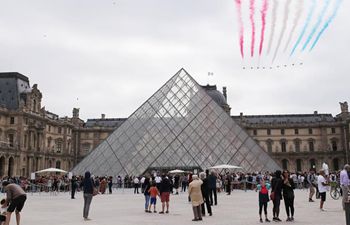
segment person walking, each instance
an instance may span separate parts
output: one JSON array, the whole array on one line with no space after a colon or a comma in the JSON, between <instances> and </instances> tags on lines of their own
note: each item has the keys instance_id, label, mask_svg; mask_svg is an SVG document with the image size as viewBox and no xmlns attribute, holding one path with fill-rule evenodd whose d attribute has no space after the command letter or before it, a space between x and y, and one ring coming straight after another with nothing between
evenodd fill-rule
<instances>
[{"instance_id":1,"label":"person walking","mask_svg":"<svg viewBox=\"0 0 350 225\"><path fill-rule=\"evenodd\" d=\"M310 171L307 177L307 181L309 186L309 202L314 202L314 200L312 199L315 193L315 188L316 184L315 186L316 179L315 174L313 169L310 169Z\"/></svg>"},{"instance_id":2,"label":"person walking","mask_svg":"<svg viewBox=\"0 0 350 225\"><path fill-rule=\"evenodd\" d=\"M212 211L209 198L209 182L207 178L206 177L206 173L202 172L199 175L201 180L202 180L201 190L204 202L201 205L202 216L205 216L205 206L206 206L209 216L212 216Z\"/></svg>"},{"instance_id":3,"label":"person walking","mask_svg":"<svg viewBox=\"0 0 350 225\"><path fill-rule=\"evenodd\" d=\"M21 219L20 213L22 210L26 201L27 197L25 192L19 185L15 184L11 184L7 181L3 181L2 183L2 187L3 187L6 193L6 199L4 204L5 206L9 205L7 209L6 216L6 220L4 224L5 225L9 225L10 223L11 215L15 210L16 217L16 221L17 225L20 225L20 217Z\"/></svg>"},{"instance_id":4,"label":"person walking","mask_svg":"<svg viewBox=\"0 0 350 225\"><path fill-rule=\"evenodd\" d=\"M200 180L199 180L197 175L192 175L192 182L189 183L189 186L188 191L191 201L194 215L194 219L191 220L194 221L202 220L201 207L200 209L202 202L203 204L203 197L201 191L201 185L204 183Z\"/></svg>"},{"instance_id":5,"label":"person walking","mask_svg":"<svg viewBox=\"0 0 350 225\"><path fill-rule=\"evenodd\" d=\"M169 208L170 194L171 188L172 186L170 181L168 177L164 175L163 174L162 179L160 185L160 193L162 205L162 211L159 212L159 214L164 214L165 207L166 205L166 209L165 213L169 213Z\"/></svg>"},{"instance_id":6,"label":"person walking","mask_svg":"<svg viewBox=\"0 0 350 225\"><path fill-rule=\"evenodd\" d=\"M83 188L84 204L83 213L83 217L85 221L92 220L88 217L89 215L89 211L93 196L95 185L95 184L92 178L91 179L91 174L88 170L87 172L86 170L84 178L79 186Z\"/></svg>"},{"instance_id":7,"label":"person walking","mask_svg":"<svg viewBox=\"0 0 350 225\"><path fill-rule=\"evenodd\" d=\"M113 181L113 177L111 175L108 180L108 184L109 194L112 194Z\"/></svg>"},{"instance_id":8,"label":"person walking","mask_svg":"<svg viewBox=\"0 0 350 225\"><path fill-rule=\"evenodd\" d=\"M286 171L283 171L283 186L282 184L283 195L285 206L287 216L287 220L285 221L294 221L294 191L296 184L292 178L290 178L290 174L288 170L284 170Z\"/></svg>"},{"instance_id":9,"label":"person walking","mask_svg":"<svg viewBox=\"0 0 350 225\"><path fill-rule=\"evenodd\" d=\"M325 211L323 207L326 200L326 194L329 184L326 179L324 170L322 170L319 172L318 181L318 187L320 195L321 200L320 203L320 209L321 211Z\"/></svg>"},{"instance_id":10,"label":"person walking","mask_svg":"<svg viewBox=\"0 0 350 225\"><path fill-rule=\"evenodd\" d=\"M347 194L349 190L350 182L348 174L350 171L350 165L346 164L343 169L340 173L340 183L342 190L343 195L342 202L342 206L344 211L345 209L345 202L347 201L348 195L349 194Z\"/></svg>"},{"instance_id":11,"label":"person walking","mask_svg":"<svg viewBox=\"0 0 350 225\"><path fill-rule=\"evenodd\" d=\"M73 176L71 180L71 199L75 199L75 195L76 189L78 185L77 186L77 181L76 176Z\"/></svg>"},{"instance_id":12,"label":"person walking","mask_svg":"<svg viewBox=\"0 0 350 225\"><path fill-rule=\"evenodd\" d=\"M271 199L273 202L273 221L277 222L281 222L282 220L279 219L280 207L280 203L282 196L282 187L283 181L281 176L281 172L282 171L278 170L275 172L275 176L271 181L271 188L272 190L271 195Z\"/></svg>"},{"instance_id":13,"label":"person walking","mask_svg":"<svg viewBox=\"0 0 350 225\"><path fill-rule=\"evenodd\" d=\"M209 176L208 175L209 192L210 204L213 205L217 205L217 187L216 182L217 184L217 179L216 175L214 171L213 170ZM209 175L209 170L208 173ZM213 198L214 195L214 200Z\"/></svg>"},{"instance_id":14,"label":"person walking","mask_svg":"<svg viewBox=\"0 0 350 225\"><path fill-rule=\"evenodd\" d=\"M226 189L227 195L230 195L231 193L231 186L232 178L230 174L228 172L226 175L226 179L225 181L226 185Z\"/></svg>"}]
</instances>

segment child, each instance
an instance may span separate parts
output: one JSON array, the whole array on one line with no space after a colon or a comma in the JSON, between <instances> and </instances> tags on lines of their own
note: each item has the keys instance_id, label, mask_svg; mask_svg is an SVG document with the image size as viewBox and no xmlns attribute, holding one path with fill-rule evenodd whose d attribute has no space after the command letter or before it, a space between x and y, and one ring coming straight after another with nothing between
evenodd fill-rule
<instances>
[{"instance_id":1,"label":"child","mask_svg":"<svg viewBox=\"0 0 350 225\"><path fill-rule=\"evenodd\" d=\"M2 199L0 202L1 206L0 211L0 224L2 225L6 220L6 215L8 204L5 203L7 203L5 199ZM3 205L7 204L6 205L6 206Z\"/></svg>"},{"instance_id":2,"label":"child","mask_svg":"<svg viewBox=\"0 0 350 225\"><path fill-rule=\"evenodd\" d=\"M264 206L265 220L266 222L270 222L270 221L267 217L267 206L269 199L269 194L270 184L266 182L265 184L265 180L261 180L260 184L256 186L258 187L255 189L259 191L259 212L260 220L261 224L263 222L262 215L262 209Z\"/></svg>"},{"instance_id":3,"label":"child","mask_svg":"<svg viewBox=\"0 0 350 225\"><path fill-rule=\"evenodd\" d=\"M159 195L159 192L156 186L156 183L154 182L153 181L152 186L149 190L150 196L150 203L148 212L151 212L151 207L153 203L154 207L154 211L152 212L156 213L157 212L156 209L156 205L157 195Z\"/></svg>"}]
</instances>

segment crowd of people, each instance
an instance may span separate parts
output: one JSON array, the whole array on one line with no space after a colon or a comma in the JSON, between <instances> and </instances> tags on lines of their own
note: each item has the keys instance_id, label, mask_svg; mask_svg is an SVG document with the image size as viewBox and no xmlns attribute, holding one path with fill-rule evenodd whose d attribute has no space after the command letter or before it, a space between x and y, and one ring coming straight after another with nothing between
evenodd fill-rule
<instances>
[{"instance_id":1,"label":"crowd of people","mask_svg":"<svg viewBox=\"0 0 350 225\"><path fill-rule=\"evenodd\" d=\"M33 180L23 177L12 178L8 177L3 177L0 188L2 192L7 192L7 197L0 205L7 210L0 210L0 224L9 224L11 213L15 211L19 225L20 213L26 200L26 192L35 191L49 192L70 191L73 200L77 191L82 191L84 199L83 216L84 220L90 220L89 215L90 205L94 196L98 194L112 194L113 188L133 188L135 194L143 194L145 198L144 209L146 213L157 213L157 198L161 200L161 210L159 214L169 214L171 194L188 193L188 202L191 202L194 216L193 221L203 220L206 210L209 216L213 215L212 205L218 205L217 192L225 192L229 196L234 189L255 190L258 194L259 222L270 222L268 215L268 202L272 201L272 220L280 223L280 205L283 200L288 223L294 220L295 211L294 206L294 188L309 188L308 202L314 202L314 197L321 200L319 207L322 212L326 201L326 192L333 186L339 185L343 194L342 206L344 210L348 196L350 181L350 165L345 165L343 170L333 173L323 170L317 171L311 169L308 173L291 173L287 170L261 173L227 173L219 174L214 171L207 170L198 174L189 173L169 174L156 173L140 176L118 176L114 179L110 176L98 177L86 172L84 176L73 176L69 178L67 175L60 176L56 175L40 176ZM264 220L261 216L264 211Z\"/></svg>"}]
</instances>

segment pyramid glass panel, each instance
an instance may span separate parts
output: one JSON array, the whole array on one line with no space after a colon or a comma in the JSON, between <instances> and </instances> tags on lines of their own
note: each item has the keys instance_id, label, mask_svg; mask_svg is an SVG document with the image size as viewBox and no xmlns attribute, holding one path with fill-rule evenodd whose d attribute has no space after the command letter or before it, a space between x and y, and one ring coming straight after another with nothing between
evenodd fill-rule
<instances>
[{"instance_id":1,"label":"pyramid glass panel","mask_svg":"<svg viewBox=\"0 0 350 225\"><path fill-rule=\"evenodd\" d=\"M141 106L117 129L103 142L82 160L73 170L73 174L83 174L87 170L98 176L139 175L151 170L176 168L187 169L196 168L205 169L218 164L231 164L243 167L243 171L272 171L280 168L270 156L226 113L185 70L181 69L165 84Z\"/></svg>"}]
</instances>

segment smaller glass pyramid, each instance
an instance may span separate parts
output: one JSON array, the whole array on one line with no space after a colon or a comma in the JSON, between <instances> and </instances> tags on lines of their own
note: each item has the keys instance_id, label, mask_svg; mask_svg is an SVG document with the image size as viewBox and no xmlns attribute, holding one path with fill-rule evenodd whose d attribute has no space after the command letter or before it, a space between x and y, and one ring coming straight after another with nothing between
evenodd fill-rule
<instances>
[{"instance_id":1,"label":"smaller glass pyramid","mask_svg":"<svg viewBox=\"0 0 350 225\"><path fill-rule=\"evenodd\" d=\"M116 130L112 134L87 156L71 171L75 174L84 174L85 170L99 176L109 176L140 175L152 168L200 168L204 170L214 165L225 164L240 166L247 172L266 171L273 171L280 168L272 158L215 102L185 70L181 69L140 107Z\"/></svg>"}]
</instances>

